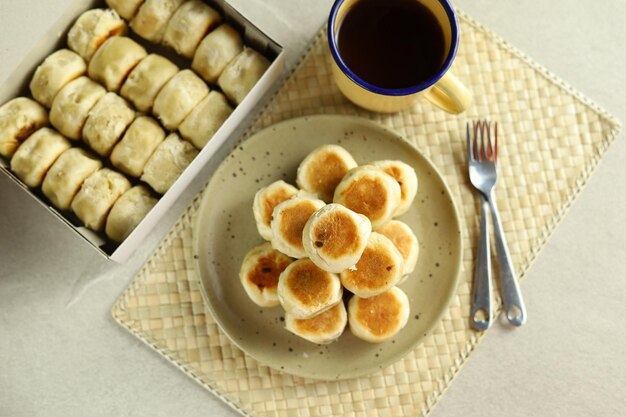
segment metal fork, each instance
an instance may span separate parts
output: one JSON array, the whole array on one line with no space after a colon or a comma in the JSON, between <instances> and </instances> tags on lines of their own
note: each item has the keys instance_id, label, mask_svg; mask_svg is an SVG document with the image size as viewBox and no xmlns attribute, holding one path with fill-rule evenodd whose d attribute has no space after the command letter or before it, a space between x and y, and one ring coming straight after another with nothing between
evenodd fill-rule
<instances>
[{"instance_id":1,"label":"metal fork","mask_svg":"<svg viewBox=\"0 0 626 417\"><path fill-rule=\"evenodd\" d=\"M491 323L491 288L490 277L491 265L489 243L489 234L487 228L487 210L490 209L495 231L494 235L498 259L500 284L502 293L505 315L508 321L515 326L520 326L525 323L527 316L526 310L511 259L496 203L494 190L497 180L497 155L498 151L497 136L497 123L494 123L494 141L491 140L491 124L487 121L473 121L473 135L470 135L469 121L467 125L467 134L468 162L470 182L480 192L482 210L480 230L480 238L471 312L471 321L474 327L481 330L488 328Z\"/></svg>"}]
</instances>

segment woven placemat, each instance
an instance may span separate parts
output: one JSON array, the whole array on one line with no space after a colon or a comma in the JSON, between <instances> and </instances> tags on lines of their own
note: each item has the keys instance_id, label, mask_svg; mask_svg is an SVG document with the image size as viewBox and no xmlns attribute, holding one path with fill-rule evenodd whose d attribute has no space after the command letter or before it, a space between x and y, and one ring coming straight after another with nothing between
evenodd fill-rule
<instances>
[{"instance_id":1,"label":"woven placemat","mask_svg":"<svg viewBox=\"0 0 626 417\"><path fill-rule=\"evenodd\" d=\"M400 416L427 415L483 336L469 327L470 292L479 214L477 195L469 186L466 173L464 128L467 120L484 117L499 121L501 173L497 194L503 222L514 264L521 278L585 183L619 129L619 123L611 116L463 13L459 13L462 40L452 70L474 93L474 104L464 115L451 116L425 102L408 111L390 115L373 114L356 108L344 99L332 82L329 55L323 29L294 71L254 123L247 135L281 120L309 114L329 113L357 115L390 127L411 142L437 166L449 185L460 211L464 240L463 264L459 286L446 314L421 345L401 360L377 373L355 379L327 382L298 378L265 367L235 347L220 330L204 306L193 264L192 228L202 193L197 197L114 306L113 315L118 322L224 401L244 415L293 416Z\"/></svg>"}]
</instances>

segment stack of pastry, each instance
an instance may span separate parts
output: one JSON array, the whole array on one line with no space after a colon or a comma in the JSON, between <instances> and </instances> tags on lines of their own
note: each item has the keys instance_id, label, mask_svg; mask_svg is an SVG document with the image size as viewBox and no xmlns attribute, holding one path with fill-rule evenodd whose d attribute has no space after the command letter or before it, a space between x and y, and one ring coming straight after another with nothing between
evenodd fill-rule
<instances>
[{"instance_id":1,"label":"stack of pastry","mask_svg":"<svg viewBox=\"0 0 626 417\"><path fill-rule=\"evenodd\" d=\"M259 234L269 242L252 249L244 258L240 272L240 281L252 301L265 308L280 305L285 309L286 329L311 342L323 344L337 340L349 322L350 331L358 338L373 343L389 340L406 325L409 313L409 297L398 287L414 271L418 257L418 240L408 225L394 218L405 213L415 198L418 184L415 171L405 162L386 160L359 166L347 150L337 145L324 145L311 152L301 163L297 172L297 188L281 180L259 190L254 197L253 212ZM346 309L343 299L349 298Z\"/></svg>"}]
</instances>

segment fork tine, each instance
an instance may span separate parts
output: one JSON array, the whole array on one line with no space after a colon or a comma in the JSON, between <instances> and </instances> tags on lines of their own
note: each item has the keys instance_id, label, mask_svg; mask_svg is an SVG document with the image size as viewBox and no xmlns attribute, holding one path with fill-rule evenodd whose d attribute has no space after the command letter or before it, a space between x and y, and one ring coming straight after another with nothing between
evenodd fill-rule
<instances>
[{"instance_id":1,"label":"fork tine","mask_svg":"<svg viewBox=\"0 0 626 417\"><path fill-rule=\"evenodd\" d=\"M478 145L478 135L481 124L480 120L478 121L473 121L473 142L472 147L474 155L474 159L476 160L480 160L480 155Z\"/></svg>"},{"instance_id":2,"label":"fork tine","mask_svg":"<svg viewBox=\"0 0 626 417\"><path fill-rule=\"evenodd\" d=\"M497 160L498 150L498 124L496 121L494 124L495 131L494 129L494 133L495 138L494 145L494 151L493 158L495 162Z\"/></svg>"},{"instance_id":3,"label":"fork tine","mask_svg":"<svg viewBox=\"0 0 626 417\"><path fill-rule=\"evenodd\" d=\"M474 157L472 148L471 144L470 133L469 122L466 122L466 138L468 157L468 161L473 161Z\"/></svg>"}]
</instances>

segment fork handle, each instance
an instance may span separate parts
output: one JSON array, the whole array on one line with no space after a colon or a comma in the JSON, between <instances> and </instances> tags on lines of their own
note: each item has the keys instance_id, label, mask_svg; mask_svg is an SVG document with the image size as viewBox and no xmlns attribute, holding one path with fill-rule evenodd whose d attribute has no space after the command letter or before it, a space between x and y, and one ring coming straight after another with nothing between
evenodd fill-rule
<instances>
[{"instance_id":1,"label":"fork handle","mask_svg":"<svg viewBox=\"0 0 626 417\"><path fill-rule=\"evenodd\" d=\"M488 227L488 218L489 204L484 196L480 193L481 205L481 210L480 231L476 267L474 273L474 277L470 320L473 327L478 330L487 330L490 326L492 322L492 312L491 295L492 291L491 276L491 264L490 243Z\"/></svg>"},{"instance_id":2,"label":"fork handle","mask_svg":"<svg viewBox=\"0 0 626 417\"><path fill-rule=\"evenodd\" d=\"M499 275L503 298L504 310L507 320L512 324L516 326L521 326L526 322L527 314L520 288L518 284L514 268L511 259L496 203L493 191L488 197L492 215L495 232L495 243L497 254L500 274Z\"/></svg>"}]
</instances>

